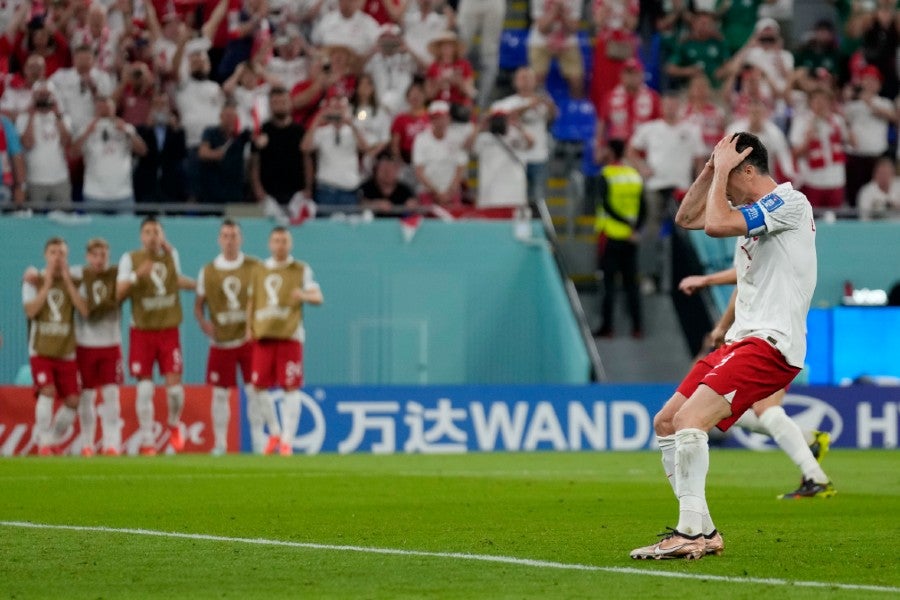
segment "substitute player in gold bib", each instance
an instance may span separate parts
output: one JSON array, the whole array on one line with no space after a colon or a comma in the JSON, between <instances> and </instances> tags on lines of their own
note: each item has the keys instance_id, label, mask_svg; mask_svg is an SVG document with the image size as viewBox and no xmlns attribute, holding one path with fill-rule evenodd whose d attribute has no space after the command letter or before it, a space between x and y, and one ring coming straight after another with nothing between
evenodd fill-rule
<instances>
[{"instance_id":1,"label":"substitute player in gold bib","mask_svg":"<svg viewBox=\"0 0 900 600\"><path fill-rule=\"evenodd\" d=\"M210 344L206 380L213 388L212 418L214 435L214 455L225 454L227 447L227 432L230 419L229 390L237 385L237 368L239 365L248 401L247 409L254 452L262 452L265 442L262 416L257 406L255 390L249 383L253 343L248 337L247 322L248 290L253 270L259 263L258 259L244 255L241 250L242 236L240 226L227 218L220 227L218 241L221 252L214 260L203 267L198 274L194 314L202 330L210 339ZM205 316L204 306L210 317Z\"/></svg>"},{"instance_id":2,"label":"substitute player in gold bib","mask_svg":"<svg viewBox=\"0 0 900 600\"><path fill-rule=\"evenodd\" d=\"M130 298L132 315L129 350L129 365L132 376L138 379L136 409L141 437L141 454L152 455L156 453L155 443L153 394L154 388L152 379L154 363L158 363L160 372L164 376L168 403L168 423L172 448L176 451L183 449L184 439L180 425L180 418L184 403L184 390L182 384L183 361L178 328L182 321L182 310L178 290L195 288L195 282L181 274L178 252L166 240L161 224L153 217L147 217L142 221L140 229L141 248L123 255L120 259L117 280L117 299Z\"/></svg>"},{"instance_id":3,"label":"substitute player in gold bib","mask_svg":"<svg viewBox=\"0 0 900 600\"><path fill-rule=\"evenodd\" d=\"M35 436L39 455L50 455L59 438L74 422L80 387L75 359L76 340L75 336L74 315L76 309L83 317L88 314L87 304L79 292L69 273L67 244L62 238L54 237L46 241L44 253L46 265L33 284L27 274L22 286L22 298L24 310L29 322L29 358L37 399L35 411ZM64 403L53 419L53 402L58 395Z\"/></svg>"},{"instance_id":4,"label":"substitute player in gold bib","mask_svg":"<svg viewBox=\"0 0 900 600\"><path fill-rule=\"evenodd\" d=\"M300 418L300 388L303 384L302 358L305 335L302 318L302 307L304 303L319 305L323 302L322 292L309 266L291 257L292 239L290 232L282 227L277 227L270 233L269 246L271 256L254 270L249 291L248 316L249 335L255 340L253 355L251 380L256 390L260 409L268 426L270 437L264 452L268 454L278 450L281 455L293 454L293 441ZM279 427L274 408L274 403L269 391L273 386L284 390L284 400L282 409L283 427Z\"/></svg>"},{"instance_id":5,"label":"substitute player in gold bib","mask_svg":"<svg viewBox=\"0 0 900 600\"><path fill-rule=\"evenodd\" d=\"M98 389L103 401L100 411L102 430L102 450L104 454L114 456L121 453L120 389L123 379L121 349L121 320L120 303L116 298L117 267L109 265L109 245L103 238L93 238L87 242L86 266L73 268L73 273L82 281L78 291L85 297L89 312L85 319L76 314L76 337L77 341L76 358L83 388L78 411L81 428L82 446L81 452L83 456L93 456L96 430L96 417L95 400Z\"/></svg>"}]
</instances>

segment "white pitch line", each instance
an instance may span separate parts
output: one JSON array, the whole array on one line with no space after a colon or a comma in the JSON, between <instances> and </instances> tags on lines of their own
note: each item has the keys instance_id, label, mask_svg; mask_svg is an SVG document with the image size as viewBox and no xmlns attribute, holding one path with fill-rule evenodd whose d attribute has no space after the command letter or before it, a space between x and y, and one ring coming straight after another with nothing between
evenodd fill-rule
<instances>
[{"instance_id":1,"label":"white pitch line","mask_svg":"<svg viewBox=\"0 0 900 600\"><path fill-rule=\"evenodd\" d=\"M900 593L900 587L813 581L797 581L773 578L736 577L690 573L656 571L627 567L610 567L519 558L515 557L448 552L438 552L344 545L337 545L264 539L172 532L132 528L116 528L99 526L56 525L21 521L0 521L0 526L21 528L127 534L155 537L184 539L330 551L340 551L373 554L453 559L506 564L517 566L562 570L613 573L630 575L776 586L787 586L895 593Z\"/></svg>"}]
</instances>

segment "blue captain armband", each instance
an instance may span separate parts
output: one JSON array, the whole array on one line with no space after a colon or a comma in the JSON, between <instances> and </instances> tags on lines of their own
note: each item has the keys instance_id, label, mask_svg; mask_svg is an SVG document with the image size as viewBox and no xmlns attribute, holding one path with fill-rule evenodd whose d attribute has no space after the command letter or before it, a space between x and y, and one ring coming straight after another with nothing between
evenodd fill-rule
<instances>
[{"instance_id":1,"label":"blue captain armband","mask_svg":"<svg viewBox=\"0 0 900 600\"><path fill-rule=\"evenodd\" d=\"M759 201L750 205L744 206L739 209L743 216L747 225L748 232L746 236L750 237L759 235L765 233L767 229L765 217Z\"/></svg>"}]
</instances>

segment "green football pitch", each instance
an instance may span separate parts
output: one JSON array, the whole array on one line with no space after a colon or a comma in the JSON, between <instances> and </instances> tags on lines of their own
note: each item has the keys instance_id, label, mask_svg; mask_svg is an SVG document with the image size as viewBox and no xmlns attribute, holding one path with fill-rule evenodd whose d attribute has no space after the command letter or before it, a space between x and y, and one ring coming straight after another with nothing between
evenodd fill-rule
<instances>
[{"instance_id":1,"label":"green football pitch","mask_svg":"<svg viewBox=\"0 0 900 600\"><path fill-rule=\"evenodd\" d=\"M658 453L551 453L513 454L257 457L162 456L154 458L24 458L0 460L0 598L638 598L693 596L716 598L886 598L900 595L900 561L895 551L900 530L900 472L897 451L832 451L823 463L839 490L833 499L775 500L798 484L799 476L783 453L712 450L708 502L726 543L725 555L694 561L632 561L628 550L654 542L656 533L677 522L677 506L662 473Z\"/></svg>"}]
</instances>

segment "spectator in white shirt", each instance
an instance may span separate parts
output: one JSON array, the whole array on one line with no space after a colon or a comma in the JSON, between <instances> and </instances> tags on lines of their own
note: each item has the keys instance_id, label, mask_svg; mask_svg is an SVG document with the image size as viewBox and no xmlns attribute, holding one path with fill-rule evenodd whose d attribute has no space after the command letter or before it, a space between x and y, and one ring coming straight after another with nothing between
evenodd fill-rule
<instances>
[{"instance_id":1,"label":"spectator in white shirt","mask_svg":"<svg viewBox=\"0 0 900 600\"><path fill-rule=\"evenodd\" d=\"M379 102L372 77L366 73L358 77L356 89L350 100L350 104L355 126L362 132L368 147L363 160L363 167L366 176L370 174L374 163L374 157L381 153L389 144L391 140L391 119Z\"/></svg>"},{"instance_id":2,"label":"spectator in white shirt","mask_svg":"<svg viewBox=\"0 0 900 600\"><path fill-rule=\"evenodd\" d=\"M875 66L870 65L861 70L858 94L844 106L844 115L856 146L847 153L845 196L851 204L855 201L857 194L872 173L879 156L883 155L888 149L888 132L890 124L896 121L897 114L894 105L889 99L879 96L883 76Z\"/></svg>"},{"instance_id":3,"label":"spectator in white shirt","mask_svg":"<svg viewBox=\"0 0 900 600\"><path fill-rule=\"evenodd\" d=\"M744 131L756 135L768 150L769 166L769 172L778 183L798 181L798 177L795 169L790 146L784 133L769 117L769 110L765 103L762 99L757 98L747 101L747 117L732 122L726 129L726 134L734 134Z\"/></svg>"},{"instance_id":4,"label":"spectator in white shirt","mask_svg":"<svg viewBox=\"0 0 900 600\"><path fill-rule=\"evenodd\" d=\"M519 68L515 73L513 83L516 93L496 102L493 107L509 113L518 118L518 122L533 140L532 144L516 151L525 164L528 183L528 199L533 202L546 197L546 188L549 153L548 126L556 118L558 111L554 102L546 93L537 91L537 80L533 69L527 66Z\"/></svg>"},{"instance_id":5,"label":"spectator in white shirt","mask_svg":"<svg viewBox=\"0 0 900 600\"><path fill-rule=\"evenodd\" d=\"M132 155L142 156L146 153L147 147L132 125L115 116L113 100L108 97L98 96L95 101L95 116L85 130L73 143L73 150L83 154L85 164L84 187L84 199L86 203L102 206L106 210L118 212L127 212L133 210L134 202L132 179Z\"/></svg>"},{"instance_id":6,"label":"spectator in white shirt","mask_svg":"<svg viewBox=\"0 0 900 600\"><path fill-rule=\"evenodd\" d=\"M307 79L309 75L309 58L304 54L305 42L298 27L292 23L285 26L284 31L275 38L275 54L266 65L266 71L271 78L278 80L283 87L290 90L298 83Z\"/></svg>"},{"instance_id":7,"label":"spectator in white shirt","mask_svg":"<svg viewBox=\"0 0 900 600\"><path fill-rule=\"evenodd\" d=\"M32 105L29 110L18 115L16 123L25 153L28 202L32 204L48 204L55 208L70 206L72 199L66 153L71 140L71 131L68 117L62 113L47 83L42 81L35 84Z\"/></svg>"},{"instance_id":8,"label":"spectator in white shirt","mask_svg":"<svg viewBox=\"0 0 900 600\"><path fill-rule=\"evenodd\" d=\"M33 54L28 57L23 68L21 81L17 78L10 78L5 87L3 94L0 98L0 112L15 122L18 115L29 110L32 105L32 95L35 84L44 79L45 69L45 59L38 54Z\"/></svg>"},{"instance_id":9,"label":"spectator in white shirt","mask_svg":"<svg viewBox=\"0 0 900 600\"><path fill-rule=\"evenodd\" d=\"M94 97L107 97L113 93L113 83L109 74L95 66L94 52L90 45L82 44L75 48L73 54L73 67L58 70L49 78L54 88L54 92L63 112L71 118L73 134L80 135L92 120L94 116Z\"/></svg>"},{"instance_id":10,"label":"spectator in white shirt","mask_svg":"<svg viewBox=\"0 0 900 600\"><path fill-rule=\"evenodd\" d=\"M314 117L303 139L301 148L305 152L315 152L316 157L315 190L315 200L317 204L327 206L355 206L359 204L358 190L361 180L359 165L359 153L366 151L368 147L363 133L356 125L351 115L346 98L333 97Z\"/></svg>"},{"instance_id":11,"label":"spectator in white shirt","mask_svg":"<svg viewBox=\"0 0 900 600\"><path fill-rule=\"evenodd\" d=\"M318 46L344 45L349 47L359 55L367 56L375 45L379 34L379 26L376 20L361 10L358 0L338 0L338 9L324 15L313 31L311 41Z\"/></svg>"},{"instance_id":12,"label":"spectator in white shirt","mask_svg":"<svg viewBox=\"0 0 900 600\"><path fill-rule=\"evenodd\" d=\"M180 41L172 63L176 65L181 64L181 57L187 53L188 73L183 75L178 68L173 70L173 77L177 83L175 102L185 134L185 140L188 151L185 168L187 176L187 188L190 197L195 197L197 192L199 167L198 151L203 132L208 128L218 125L221 110L224 105L225 97L219 84L209 79L211 68L209 57L207 53L208 40L201 38L188 41L184 36Z\"/></svg>"},{"instance_id":13,"label":"spectator in white shirt","mask_svg":"<svg viewBox=\"0 0 900 600\"><path fill-rule=\"evenodd\" d=\"M268 99L271 83L266 72L253 61L240 63L229 78L222 85L223 92L235 101L240 129L245 129L257 134L262 124L269 119L269 103Z\"/></svg>"},{"instance_id":14,"label":"spectator in white shirt","mask_svg":"<svg viewBox=\"0 0 900 600\"><path fill-rule=\"evenodd\" d=\"M877 160L874 170L872 180L864 185L860 190L856 200L859 218L863 221L886 218L895 219L900 219L900 177L896 177L896 168L893 160L889 157L884 157Z\"/></svg>"},{"instance_id":15,"label":"spectator in white shirt","mask_svg":"<svg viewBox=\"0 0 900 600\"><path fill-rule=\"evenodd\" d=\"M466 143L478 160L478 187L476 204L477 208L522 207L527 205L527 189L526 166L519 155L533 144L534 140L519 122L519 118L495 108L481 120L481 126Z\"/></svg>"},{"instance_id":16,"label":"spectator in white shirt","mask_svg":"<svg viewBox=\"0 0 900 600\"><path fill-rule=\"evenodd\" d=\"M428 65L434 60L428 48L432 41L444 32L455 29L455 20L453 11L449 6L445 6L443 14L434 11L435 0L418 0L410 5L403 22L404 41L411 52L421 64Z\"/></svg>"},{"instance_id":17,"label":"spectator in white shirt","mask_svg":"<svg viewBox=\"0 0 900 600\"><path fill-rule=\"evenodd\" d=\"M372 77L380 104L392 118L408 109L405 97L407 91L417 71L427 68L428 63L420 62L409 49L398 26L394 24L381 25L381 30L375 50L365 65L364 72Z\"/></svg>"},{"instance_id":18,"label":"spectator in white shirt","mask_svg":"<svg viewBox=\"0 0 900 600\"><path fill-rule=\"evenodd\" d=\"M627 146L626 155L628 162L637 168L644 180L646 218L642 236L639 257L643 274L651 276L659 291L668 291L671 287L668 248L661 239L662 224L674 215L674 195L676 191L686 191L690 186L695 173L699 173L708 157L700 129L693 123L679 119L681 100L678 95L670 91L663 96L661 103L662 117L638 126ZM648 282L645 289L650 292L651 287Z\"/></svg>"},{"instance_id":19,"label":"spectator in white shirt","mask_svg":"<svg viewBox=\"0 0 900 600\"><path fill-rule=\"evenodd\" d=\"M413 141L412 162L419 188L418 193L420 202L424 205L436 204L446 208L459 208L462 204L462 184L464 180L467 158L458 141L448 135L450 120L450 107L445 101L435 101L430 104L428 110L431 126L417 135Z\"/></svg>"}]
</instances>

